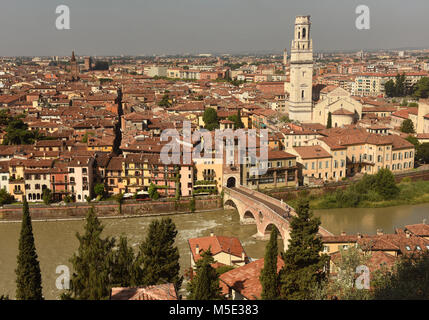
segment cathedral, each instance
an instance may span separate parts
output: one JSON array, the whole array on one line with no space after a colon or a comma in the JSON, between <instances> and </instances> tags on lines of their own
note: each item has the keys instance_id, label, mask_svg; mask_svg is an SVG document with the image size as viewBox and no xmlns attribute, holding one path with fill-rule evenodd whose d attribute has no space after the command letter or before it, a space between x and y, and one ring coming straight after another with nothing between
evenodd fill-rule
<instances>
[{"instance_id":1,"label":"cathedral","mask_svg":"<svg viewBox=\"0 0 429 320\"><path fill-rule=\"evenodd\" d=\"M319 123L326 126L329 113L331 113L332 120L334 127L339 127L350 124L361 118L362 114L362 104L353 98L350 93L340 88L326 88L321 92L320 99L317 103L313 102L313 45L311 37L311 27L310 16L297 16L295 21L294 36L291 47L290 68L290 82L285 82L285 90L289 95L289 105L288 110L290 119L296 121L303 123Z\"/></svg>"}]
</instances>

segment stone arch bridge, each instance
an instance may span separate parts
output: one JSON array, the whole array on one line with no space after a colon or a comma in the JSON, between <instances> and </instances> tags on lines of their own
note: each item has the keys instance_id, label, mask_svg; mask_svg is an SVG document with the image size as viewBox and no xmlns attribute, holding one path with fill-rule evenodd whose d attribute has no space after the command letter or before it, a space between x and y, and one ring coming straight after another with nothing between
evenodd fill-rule
<instances>
[{"instance_id":1,"label":"stone arch bridge","mask_svg":"<svg viewBox=\"0 0 429 320\"><path fill-rule=\"evenodd\" d=\"M278 229L283 241L285 250L287 249L290 237L290 219L297 214L294 209L284 202L257 191L242 186L229 188L225 186L224 191L224 202L225 208L233 208L237 210L239 214L241 222L245 224L256 224L257 228L257 232L256 237L266 239L269 237L271 231L274 226ZM318 234L325 235L333 235L325 229L320 226Z\"/></svg>"}]
</instances>

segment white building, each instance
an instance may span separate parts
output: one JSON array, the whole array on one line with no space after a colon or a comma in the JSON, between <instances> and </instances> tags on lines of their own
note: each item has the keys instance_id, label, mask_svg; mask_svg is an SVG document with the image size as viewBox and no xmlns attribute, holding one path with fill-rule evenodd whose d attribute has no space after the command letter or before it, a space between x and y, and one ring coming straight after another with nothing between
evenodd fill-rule
<instances>
[{"instance_id":1,"label":"white building","mask_svg":"<svg viewBox=\"0 0 429 320\"><path fill-rule=\"evenodd\" d=\"M312 122L312 88L313 66L313 46L310 34L311 23L310 22L310 16L296 16L294 40L292 42L290 65L290 89L289 112L289 117L291 120L295 120L303 122Z\"/></svg>"}]
</instances>

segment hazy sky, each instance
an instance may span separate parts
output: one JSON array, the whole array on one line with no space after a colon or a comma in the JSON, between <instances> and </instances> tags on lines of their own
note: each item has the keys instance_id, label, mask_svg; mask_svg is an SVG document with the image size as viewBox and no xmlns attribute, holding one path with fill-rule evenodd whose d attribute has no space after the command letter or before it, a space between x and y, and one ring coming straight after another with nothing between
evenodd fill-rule
<instances>
[{"instance_id":1,"label":"hazy sky","mask_svg":"<svg viewBox=\"0 0 429 320\"><path fill-rule=\"evenodd\" d=\"M294 16L299 15L312 15L312 36L315 50L342 50L411 47L429 47L429 0L238 0L0 0L0 56L25 55L67 55L74 49L78 55L136 55L215 52L223 53L259 52L264 51L279 52L285 48L289 49L293 32ZM55 27L56 6L63 4L70 6L71 30L58 31ZM357 30L355 26L356 15L355 10L360 3L369 6L371 14L371 30Z\"/></svg>"}]
</instances>

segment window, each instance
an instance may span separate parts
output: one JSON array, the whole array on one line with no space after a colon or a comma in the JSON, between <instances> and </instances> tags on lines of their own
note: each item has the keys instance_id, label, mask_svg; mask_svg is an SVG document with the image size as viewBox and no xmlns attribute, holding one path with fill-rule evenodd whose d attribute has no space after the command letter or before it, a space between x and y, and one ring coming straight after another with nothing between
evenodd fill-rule
<instances>
[{"instance_id":1,"label":"window","mask_svg":"<svg viewBox=\"0 0 429 320\"><path fill-rule=\"evenodd\" d=\"M83 174L87 174L87 168L82 168L82 172Z\"/></svg>"},{"instance_id":2,"label":"window","mask_svg":"<svg viewBox=\"0 0 429 320\"><path fill-rule=\"evenodd\" d=\"M410 251L411 250L410 246L407 245L406 248L407 251Z\"/></svg>"},{"instance_id":3,"label":"window","mask_svg":"<svg viewBox=\"0 0 429 320\"><path fill-rule=\"evenodd\" d=\"M422 250L420 246L418 244L416 247L417 250L421 251Z\"/></svg>"},{"instance_id":4,"label":"window","mask_svg":"<svg viewBox=\"0 0 429 320\"><path fill-rule=\"evenodd\" d=\"M74 168L69 168L69 173L74 173Z\"/></svg>"}]
</instances>

